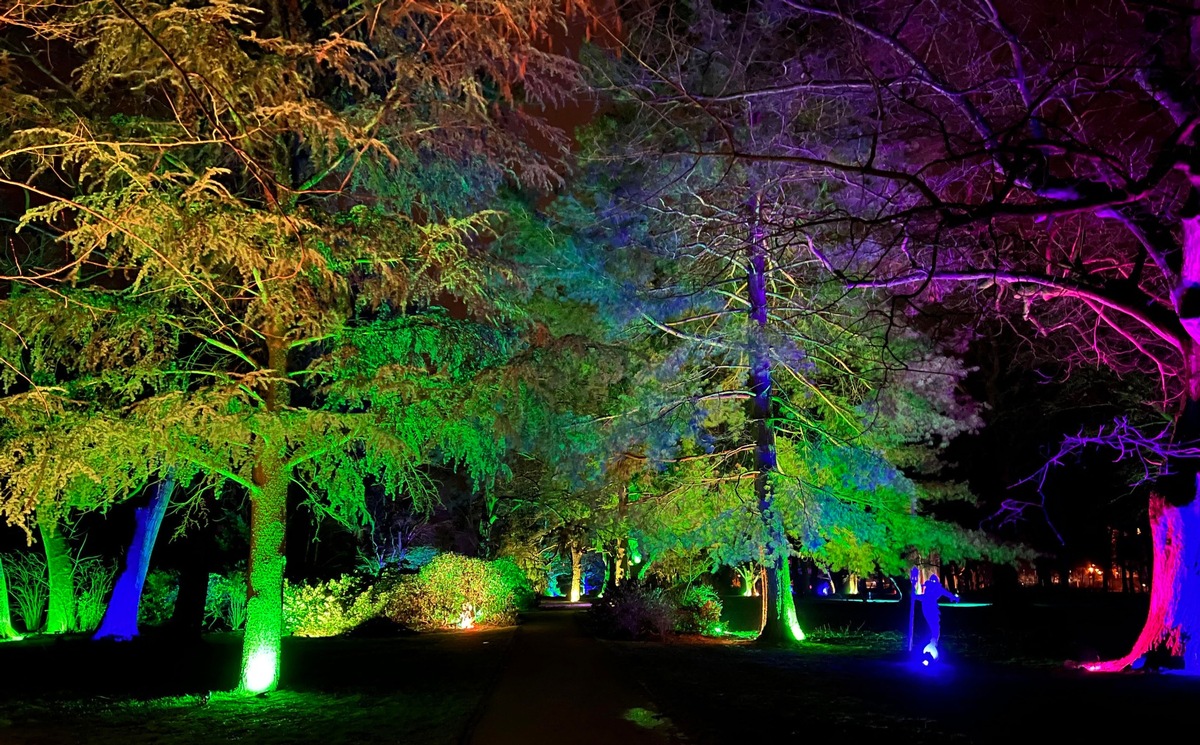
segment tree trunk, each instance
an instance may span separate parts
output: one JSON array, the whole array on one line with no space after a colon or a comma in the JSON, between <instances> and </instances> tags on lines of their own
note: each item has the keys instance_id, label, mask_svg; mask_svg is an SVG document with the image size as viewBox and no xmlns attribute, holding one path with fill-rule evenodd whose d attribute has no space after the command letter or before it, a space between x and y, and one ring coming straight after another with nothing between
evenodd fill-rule
<instances>
[{"instance_id":1,"label":"tree trunk","mask_svg":"<svg viewBox=\"0 0 1200 745\"><path fill-rule=\"evenodd\" d=\"M581 598L582 564L583 551L573 546L571 547L572 575L569 599L571 603L578 602Z\"/></svg>"},{"instance_id":2,"label":"tree trunk","mask_svg":"<svg viewBox=\"0 0 1200 745\"><path fill-rule=\"evenodd\" d=\"M763 590L767 613L758 641L768 645L802 640L804 636L796 619L789 569L790 546L782 520L775 506L772 480L778 470L773 427L772 374L769 342L765 333L768 320L765 231L757 221L759 205L756 197L753 204L755 219L749 250L748 290L751 327L749 343L750 369L750 391L753 395L751 416L756 428L756 462L755 493L760 514L765 529L764 564L766 577Z\"/></svg>"},{"instance_id":3,"label":"tree trunk","mask_svg":"<svg viewBox=\"0 0 1200 745\"><path fill-rule=\"evenodd\" d=\"M173 632L185 637L198 637L203 633L204 627L209 577L210 557L215 554L215 542L208 531L195 531L186 538L182 547L179 586L175 604L168 626Z\"/></svg>"},{"instance_id":4,"label":"tree trunk","mask_svg":"<svg viewBox=\"0 0 1200 745\"><path fill-rule=\"evenodd\" d=\"M250 548L248 568L246 617L238 693L257 694L273 690L278 686L283 629L283 599L288 488L291 472L283 466L282 443L266 442L252 473L254 487L250 500ZM263 335L267 338L268 365L278 378L264 386L264 408L269 412L277 412L287 404L287 391L280 382L287 374L286 345L282 338L269 330Z\"/></svg>"},{"instance_id":5,"label":"tree trunk","mask_svg":"<svg viewBox=\"0 0 1200 745\"><path fill-rule=\"evenodd\" d=\"M1170 505L1160 494L1153 494L1150 501L1150 526L1154 552L1149 610L1146 622L1130 652L1119 659L1083 664L1087 670L1108 672L1123 670L1150 652L1165 651L1190 674L1200 673L1200 643L1188 644L1188 636L1200 628L1200 500L1181 507Z\"/></svg>"},{"instance_id":6,"label":"tree trunk","mask_svg":"<svg viewBox=\"0 0 1200 745\"><path fill-rule=\"evenodd\" d=\"M117 578L102 621L93 638L98 639L130 640L138 635L138 618L141 598L152 552L175 485L173 469L168 469L156 486L150 503L135 510L135 531L120 574Z\"/></svg>"},{"instance_id":7,"label":"tree trunk","mask_svg":"<svg viewBox=\"0 0 1200 745\"><path fill-rule=\"evenodd\" d=\"M69 545L56 518L38 512L37 522L46 557L48 576L48 609L45 633L66 633L74 630L76 626L75 611L74 568Z\"/></svg>"},{"instance_id":8,"label":"tree trunk","mask_svg":"<svg viewBox=\"0 0 1200 745\"><path fill-rule=\"evenodd\" d=\"M1084 664L1084 669L1096 671L1118 671L1130 666L1148 654L1162 652L1172 658L1171 664L1189 674L1200 675L1200 641L1192 641L1200 631L1200 500L1196 497L1200 488L1200 465L1195 460L1170 463L1173 474L1159 479L1149 503L1149 520L1153 551L1149 609L1146 621L1131 650L1119 659ZM1180 443L1191 443L1200 438L1200 345L1193 345L1186 357L1189 383L1188 400L1176 420L1174 440Z\"/></svg>"},{"instance_id":9,"label":"tree trunk","mask_svg":"<svg viewBox=\"0 0 1200 745\"><path fill-rule=\"evenodd\" d=\"M7 583L2 561L0 561L0 640L20 638L20 636L12 625Z\"/></svg>"},{"instance_id":10,"label":"tree trunk","mask_svg":"<svg viewBox=\"0 0 1200 745\"><path fill-rule=\"evenodd\" d=\"M618 537L612 541L607 563L607 573L605 585L605 592L619 586L629 575L629 564L627 544L629 538L625 532L625 519L627 514L628 500L628 485L621 485L618 490L617 497L617 514L618 518L617 529Z\"/></svg>"},{"instance_id":11,"label":"tree trunk","mask_svg":"<svg viewBox=\"0 0 1200 745\"><path fill-rule=\"evenodd\" d=\"M285 553L286 502L289 478L276 457L265 456L255 467L253 472L257 493L250 499L250 550L247 584L247 602L239 692L256 694L276 689L278 684L283 626L282 620Z\"/></svg>"}]
</instances>

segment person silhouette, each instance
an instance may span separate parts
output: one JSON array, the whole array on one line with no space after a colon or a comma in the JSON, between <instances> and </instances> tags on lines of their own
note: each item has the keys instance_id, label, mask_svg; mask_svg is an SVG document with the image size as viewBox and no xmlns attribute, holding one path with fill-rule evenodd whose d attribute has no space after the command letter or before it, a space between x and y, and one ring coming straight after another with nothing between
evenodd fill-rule
<instances>
[{"instance_id":1,"label":"person silhouette","mask_svg":"<svg viewBox=\"0 0 1200 745\"><path fill-rule=\"evenodd\" d=\"M921 602L922 613L930 632L930 640L923 650L923 664L927 666L938 657L938 643L940 639L940 613L939 600L943 597L949 598L955 603L959 602L959 597L944 587L936 574L931 574L925 583L923 593L917 596Z\"/></svg>"}]
</instances>

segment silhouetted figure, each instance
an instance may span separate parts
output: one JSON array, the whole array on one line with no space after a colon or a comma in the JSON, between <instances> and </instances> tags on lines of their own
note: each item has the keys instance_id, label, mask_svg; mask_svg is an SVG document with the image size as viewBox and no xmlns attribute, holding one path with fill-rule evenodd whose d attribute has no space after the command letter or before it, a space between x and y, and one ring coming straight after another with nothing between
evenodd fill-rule
<instances>
[{"instance_id":1,"label":"silhouetted figure","mask_svg":"<svg viewBox=\"0 0 1200 745\"><path fill-rule=\"evenodd\" d=\"M923 650L923 664L927 665L938 658L938 642L940 638L940 613L939 600L943 597L949 598L955 603L959 602L959 597L944 587L936 574L932 574L925 583L923 593L917 596L921 602L922 613L930 632L930 640Z\"/></svg>"}]
</instances>

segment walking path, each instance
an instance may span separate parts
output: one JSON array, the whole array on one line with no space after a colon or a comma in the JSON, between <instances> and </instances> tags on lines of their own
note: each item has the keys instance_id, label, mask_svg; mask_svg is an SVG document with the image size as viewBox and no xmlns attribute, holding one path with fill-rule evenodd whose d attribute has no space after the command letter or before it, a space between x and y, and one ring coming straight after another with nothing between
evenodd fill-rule
<instances>
[{"instance_id":1,"label":"walking path","mask_svg":"<svg viewBox=\"0 0 1200 745\"><path fill-rule=\"evenodd\" d=\"M510 644L504 667L477 719L463 740L464 745L669 745L686 742L669 721L660 716L637 681L620 675L611 651L583 631L580 624L584 611L577 608L542 608L525 615Z\"/></svg>"}]
</instances>

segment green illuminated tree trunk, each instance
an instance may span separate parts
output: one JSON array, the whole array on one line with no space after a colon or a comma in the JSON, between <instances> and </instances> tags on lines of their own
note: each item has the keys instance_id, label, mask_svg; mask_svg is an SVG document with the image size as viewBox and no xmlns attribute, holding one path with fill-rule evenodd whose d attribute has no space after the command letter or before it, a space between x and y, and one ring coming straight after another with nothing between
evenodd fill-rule
<instances>
[{"instance_id":1,"label":"green illuminated tree trunk","mask_svg":"<svg viewBox=\"0 0 1200 745\"><path fill-rule=\"evenodd\" d=\"M11 624L11 614L8 595L7 581L3 566L2 560L0 560L0 639L10 639L17 638L19 635Z\"/></svg>"},{"instance_id":2,"label":"green illuminated tree trunk","mask_svg":"<svg viewBox=\"0 0 1200 745\"><path fill-rule=\"evenodd\" d=\"M275 689L278 685L281 643L283 630L282 617L285 555L286 503L289 478L278 458L267 456L254 469L254 481L258 492L250 499L250 548L247 590L247 605L239 689L242 693L259 693Z\"/></svg>"},{"instance_id":3,"label":"green illuminated tree trunk","mask_svg":"<svg viewBox=\"0 0 1200 745\"><path fill-rule=\"evenodd\" d=\"M49 633L66 633L75 629L75 609L74 568L69 545L61 530L58 520L50 515L39 512L37 520L40 537L43 545L47 563L48 577L48 610L45 631Z\"/></svg>"},{"instance_id":4,"label":"green illuminated tree trunk","mask_svg":"<svg viewBox=\"0 0 1200 745\"><path fill-rule=\"evenodd\" d=\"M281 454L282 443L266 442L267 452L262 454L253 469L253 487L250 500L250 546L248 570L246 618L238 692L255 694L273 690L278 686L283 628L282 619L288 486L291 472L285 467ZM287 373L285 340L268 332L268 364L281 379ZM263 400L267 411L276 412L287 404L287 390L276 380L265 385Z\"/></svg>"}]
</instances>

